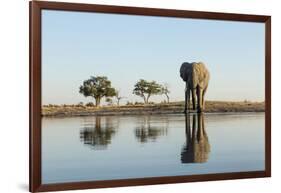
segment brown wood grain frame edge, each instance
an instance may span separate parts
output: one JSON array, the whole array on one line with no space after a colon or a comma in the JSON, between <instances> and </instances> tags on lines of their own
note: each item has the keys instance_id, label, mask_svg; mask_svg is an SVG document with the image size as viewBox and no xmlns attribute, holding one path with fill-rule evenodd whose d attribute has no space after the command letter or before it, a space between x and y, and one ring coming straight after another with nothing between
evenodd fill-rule
<instances>
[{"instance_id":1,"label":"brown wood grain frame edge","mask_svg":"<svg viewBox=\"0 0 281 193\"><path fill-rule=\"evenodd\" d=\"M81 189L115 187L126 186L147 185L173 183L193 182L202 181L223 180L249 178L271 177L271 17L263 15L252 15L244 14L222 13L178 10L162 9L103 5L83 4L71 3L36 1L31 1L29 5L30 9L30 15L29 26L30 32L29 36L30 40L29 44L30 54L29 58L30 62L30 95L29 99L30 105L30 118L29 122L30 126L29 168L29 179L30 183L29 188L30 192L47 191L70 190ZM212 174L185 176L175 176L147 178L115 180L97 181L50 184L42 184L41 181L41 9L52 10L77 11L121 14L155 16L172 17L186 18L207 19L235 21L244 21L265 23L265 94L265 150L265 171L238 172L234 173Z\"/></svg>"},{"instance_id":2,"label":"brown wood grain frame edge","mask_svg":"<svg viewBox=\"0 0 281 193\"><path fill-rule=\"evenodd\" d=\"M178 176L156 177L149 178L129 179L114 180L96 181L67 183L49 184L43 185L37 190L41 192L50 191L72 190L83 189L106 188L114 187L135 186L147 185L166 184L193 182L209 181L228 180L240 179L251 178L257 178L266 177L265 171L255 171L253 172L240 172L232 173L210 174L199 175L183 176Z\"/></svg>"},{"instance_id":3,"label":"brown wood grain frame edge","mask_svg":"<svg viewBox=\"0 0 281 193\"><path fill-rule=\"evenodd\" d=\"M265 22L265 162L265 166L266 176L269 177L271 176L271 17L267 17L267 19Z\"/></svg>"},{"instance_id":4,"label":"brown wood grain frame edge","mask_svg":"<svg viewBox=\"0 0 281 193\"><path fill-rule=\"evenodd\" d=\"M110 13L121 14L149 16L177 17L182 18L208 19L221 20L238 21L261 22L265 22L269 16L263 15L237 14L235 13L205 12L207 11L193 11L185 10L167 9L155 8L133 7L110 5L90 4L76 3L54 2L55 1L50 2L46 1L33 1L41 8L47 10L55 10L70 11L89 12Z\"/></svg>"},{"instance_id":5,"label":"brown wood grain frame edge","mask_svg":"<svg viewBox=\"0 0 281 193\"><path fill-rule=\"evenodd\" d=\"M37 2L33 1L29 3L30 9L30 50L30 80L29 84L30 88L30 94L29 98L30 102L30 131L29 140L30 146L29 153L30 161L29 178L30 182L29 189L31 192L35 192L40 187L41 183L41 10Z\"/></svg>"}]
</instances>

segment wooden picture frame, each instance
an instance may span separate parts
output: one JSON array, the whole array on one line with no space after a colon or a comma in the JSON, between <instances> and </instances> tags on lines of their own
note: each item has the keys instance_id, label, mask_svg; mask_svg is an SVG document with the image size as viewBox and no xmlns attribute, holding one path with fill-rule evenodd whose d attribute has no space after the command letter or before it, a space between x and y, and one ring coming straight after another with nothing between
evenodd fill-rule
<instances>
[{"instance_id":1,"label":"wooden picture frame","mask_svg":"<svg viewBox=\"0 0 281 193\"><path fill-rule=\"evenodd\" d=\"M29 1L30 17L30 105L30 180L29 190L32 192L69 190L97 188L129 186L159 184L177 183L203 181L236 179L270 177L271 175L271 17L262 15L252 15L225 13L205 12L178 10L132 7L116 6L69 3L37 1ZM148 16L156 16L169 17L203 19L214 20L237 21L256 22L265 24L265 140L265 171L257 171L226 173L190 175L188 176L165 176L131 179L106 180L100 181L73 182L67 183L42 184L41 179L41 128L41 110L42 100L41 71L41 11L44 10L54 10L73 11L86 12L109 13Z\"/></svg>"}]
</instances>

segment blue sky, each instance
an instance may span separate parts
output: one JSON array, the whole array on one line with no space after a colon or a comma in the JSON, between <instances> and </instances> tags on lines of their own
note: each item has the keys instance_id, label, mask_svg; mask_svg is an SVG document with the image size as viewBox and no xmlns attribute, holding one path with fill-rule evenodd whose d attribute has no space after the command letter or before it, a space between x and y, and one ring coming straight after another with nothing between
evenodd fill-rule
<instances>
[{"instance_id":1,"label":"blue sky","mask_svg":"<svg viewBox=\"0 0 281 193\"><path fill-rule=\"evenodd\" d=\"M141 98L132 94L133 86L139 79L154 80L162 84L167 83L171 91L170 95L171 101L184 100L184 91L185 85L179 75L179 68L183 62L203 61L209 69L211 76L208 91L206 95L206 100L216 100L239 101L245 100L258 101L264 101L264 69L265 65L264 44L265 31L262 23L190 19L143 16L137 16L110 14L58 11L43 10L42 17L42 100L43 104L75 104L81 101L86 102L92 101L92 98L86 98L79 93L79 87L86 78L99 75L106 76L112 81L112 85L124 96L123 103L130 101L142 101ZM159 102L165 100L165 96L151 96L151 101Z\"/></svg>"}]
</instances>

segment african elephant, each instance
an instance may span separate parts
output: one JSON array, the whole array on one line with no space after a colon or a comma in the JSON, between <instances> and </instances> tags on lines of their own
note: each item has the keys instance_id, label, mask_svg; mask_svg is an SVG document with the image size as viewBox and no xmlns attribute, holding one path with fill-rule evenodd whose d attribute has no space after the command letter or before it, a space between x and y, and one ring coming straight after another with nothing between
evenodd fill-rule
<instances>
[{"instance_id":1,"label":"african elephant","mask_svg":"<svg viewBox=\"0 0 281 193\"><path fill-rule=\"evenodd\" d=\"M204 97L207 90L208 85L210 77L209 73L204 63L200 62L196 63L196 62L191 63L185 62L181 65L180 71L180 75L182 79L186 82L185 95L185 107L184 112L187 113L187 109L189 108L190 98L190 93L192 93L192 96L193 110L196 110L196 96L197 98L197 111L200 112L204 111L205 107L205 101Z\"/></svg>"}]
</instances>

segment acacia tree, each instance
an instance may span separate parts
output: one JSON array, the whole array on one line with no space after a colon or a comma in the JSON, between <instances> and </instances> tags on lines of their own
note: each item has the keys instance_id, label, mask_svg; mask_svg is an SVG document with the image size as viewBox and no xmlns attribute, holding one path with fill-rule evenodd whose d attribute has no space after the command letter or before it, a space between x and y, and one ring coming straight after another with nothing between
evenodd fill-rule
<instances>
[{"instance_id":1,"label":"acacia tree","mask_svg":"<svg viewBox=\"0 0 281 193\"><path fill-rule=\"evenodd\" d=\"M103 97L112 97L116 95L116 91L111 85L111 81L109 81L107 77L103 76L95 76L97 77L91 76L90 79L84 81L82 85L81 85L79 89L79 93L83 94L85 97L89 97L89 96L94 98L96 103L95 104L96 106L100 106L100 102Z\"/></svg>"},{"instance_id":2,"label":"acacia tree","mask_svg":"<svg viewBox=\"0 0 281 193\"><path fill-rule=\"evenodd\" d=\"M143 79L140 79L134 86L133 94L134 94L143 98L145 104L147 104L149 102L149 98L153 95L156 95L161 94L162 89L162 86L154 81L147 81Z\"/></svg>"},{"instance_id":3,"label":"acacia tree","mask_svg":"<svg viewBox=\"0 0 281 193\"><path fill-rule=\"evenodd\" d=\"M169 103L169 95L170 91L168 87L168 84L164 84L161 89L161 93L165 95L167 98L167 103Z\"/></svg>"}]
</instances>

